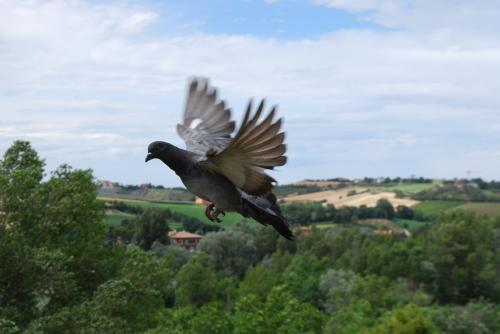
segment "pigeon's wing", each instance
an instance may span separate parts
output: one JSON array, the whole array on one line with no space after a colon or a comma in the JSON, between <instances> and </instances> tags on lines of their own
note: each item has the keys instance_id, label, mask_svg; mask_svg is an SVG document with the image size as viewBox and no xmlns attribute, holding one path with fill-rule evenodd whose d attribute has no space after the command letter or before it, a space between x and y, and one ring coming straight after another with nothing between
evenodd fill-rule
<instances>
[{"instance_id":1,"label":"pigeon's wing","mask_svg":"<svg viewBox=\"0 0 500 334\"><path fill-rule=\"evenodd\" d=\"M284 156L287 147L283 143L285 137L283 132L279 132L282 122L279 118L275 123L273 120L277 107L273 107L269 114L262 121L258 122L264 108L264 101L263 99L254 115L251 117L252 101L249 102L242 124L234 138L223 151L201 163L216 172L225 176L240 189L251 195L259 195L268 193L272 188L275 180L264 172L264 169L272 169L276 166L283 166L286 162L286 156Z\"/></svg>"},{"instance_id":2,"label":"pigeon's wing","mask_svg":"<svg viewBox=\"0 0 500 334\"><path fill-rule=\"evenodd\" d=\"M177 131L179 135L186 143L187 150L197 154L201 160L226 148L231 140L230 135L234 131L235 125L234 121L230 121L231 113L230 109L226 108L224 101L218 101L216 89L212 88L206 79L194 79L189 83L187 98L182 123L177 125Z\"/></svg>"}]
</instances>

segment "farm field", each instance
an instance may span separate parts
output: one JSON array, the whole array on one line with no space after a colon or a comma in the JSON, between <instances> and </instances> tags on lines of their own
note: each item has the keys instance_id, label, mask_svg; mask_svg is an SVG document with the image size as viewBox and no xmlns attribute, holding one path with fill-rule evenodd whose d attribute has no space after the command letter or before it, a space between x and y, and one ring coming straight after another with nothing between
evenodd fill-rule
<instances>
[{"instance_id":1,"label":"farm field","mask_svg":"<svg viewBox=\"0 0 500 334\"><path fill-rule=\"evenodd\" d=\"M185 190L181 189L137 189L133 190L118 186L113 186L111 187L100 187L98 195L104 197L118 197L126 199L135 199L149 201L171 201L194 202L194 196Z\"/></svg>"},{"instance_id":2,"label":"farm field","mask_svg":"<svg viewBox=\"0 0 500 334\"><path fill-rule=\"evenodd\" d=\"M396 219L395 218L394 223L403 228L405 228L405 226L412 232L416 230L421 227L428 225L426 224L431 224L431 222L425 222L407 219Z\"/></svg>"},{"instance_id":3,"label":"farm field","mask_svg":"<svg viewBox=\"0 0 500 334\"><path fill-rule=\"evenodd\" d=\"M421 202L413 207L411 208L416 212L421 214L430 215L437 215L447 210L465 204L461 201L454 201L434 200L430 200Z\"/></svg>"},{"instance_id":4,"label":"farm field","mask_svg":"<svg viewBox=\"0 0 500 334\"><path fill-rule=\"evenodd\" d=\"M129 217L128 215L112 214L106 214L104 217L104 223L111 226L116 226L120 225L123 220Z\"/></svg>"},{"instance_id":5,"label":"farm field","mask_svg":"<svg viewBox=\"0 0 500 334\"><path fill-rule=\"evenodd\" d=\"M334 204L336 207L347 206L354 206L358 207L362 205L365 205L369 207L374 207L378 200L383 198L389 200L393 206L403 205L410 206L410 207L420 202L406 198L396 198L396 194L392 192L371 193L368 188L349 187L351 188L344 188L337 190L330 190L300 195L289 196L284 198L284 202L310 202L317 201L315 202L323 201L330 204ZM356 193L349 196L354 190Z\"/></svg>"},{"instance_id":6,"label":"farm field","mask_svg":"<svg viewBox=\"0 0 500 334\"><path fill-rule=\"evenodd\" d=\"M439 181L435 181L431 183L413 183L403 184L387 187L383 187L382 190L388 192L400 191L406 193L412 194L420 191L430 189L436 186L440 183Z\"/></svg>"},{"instance_id":7,"label":"farm field","mask_svg":"<svg viewBox=\"0 0 500 334\"><path fill-rule=\"evenodd\" d=\"M356 225L373 227L374 228L378 230L385 228L392 230L397 233L398 233L402 232L402 228L398 225L393 222L393 221L386 219L363 219L354 224L356 224Z\"/></svg>"},{"instance_id":8,"label":"farm field","mask_svg":"<svg viewBox=\"0 0 500 334\"><path fill-rule=\"evenodd\" d=\"M205 208L203 205L199 205L187 203L185 204L176 203L160 202L153 202L137 200L129 200L114 198L113 199L107 198L100 198L101 200L108 201L112 200L122 202L132 206L136 206L144 208L154 207L167 208L173 212L177 212L195 218L199 219L203 223L216 225L218 223L213 223L208 220L205 216L204 212ZM219 216L222 221L221 225L225 228L232 226L236 222L244 220L248 223L256 223L252 220L243 218L243 217L236 213L226 213L226 216Z\"/></svg>"},{"instance_id":9,"label":"farm field","mask_svg":"<svg viewBox=\"0 0 500 334\"><path fill-rule=\"evenodd\" d=\"M474 212L478 214L483 214L491 217L495 217L500 215L500 203L491 203L481 202L479 203L468 203L458 206L455 207L454 210L459 210L470 211Z\"/></svg>"}]
</instances>

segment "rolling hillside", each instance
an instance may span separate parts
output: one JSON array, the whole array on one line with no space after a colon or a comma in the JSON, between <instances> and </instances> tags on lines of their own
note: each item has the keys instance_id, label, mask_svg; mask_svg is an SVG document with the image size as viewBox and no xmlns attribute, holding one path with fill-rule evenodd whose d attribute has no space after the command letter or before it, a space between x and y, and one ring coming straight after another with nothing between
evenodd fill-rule
<instances>
[{"instance_id":1,"label":"rolling hillside","mask_svg":"<svg viewBox=\"0 0 500 334\"><path fill-rule=\"evenodd\" d=\"M289 203L294 202L323 202L333 204L337 207L346 206L358 206L365 205L369 207L374 207L379 199L385 198L390 201L393 206L401 205L412 206L419 203L418 201L407 198L397 198L395 192L376 192L369 188L349 187L336 190L329 190L299 195L290 195L283 198L284 201Z\"/></svg>"}]
</instances>

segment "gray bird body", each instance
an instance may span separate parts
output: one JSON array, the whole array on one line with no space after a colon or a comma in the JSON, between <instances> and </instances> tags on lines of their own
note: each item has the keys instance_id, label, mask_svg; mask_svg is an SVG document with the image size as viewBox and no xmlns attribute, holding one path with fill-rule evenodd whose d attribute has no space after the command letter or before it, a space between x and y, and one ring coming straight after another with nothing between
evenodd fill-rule
<instances>
[{"instance_id":1,"label":"gray bird body","mask_svg":"<svg viewBox=\"0 0 500 334\"><path fill-rule=\"evenodd\" d=\"M211 203L220 211L235 211L246 217L251 217L263 225L271 224L280 234L289 239L294 238L286 219L282 214L272 190L274 179L264 173L263 169L270 169L285 164L286 160L285 156L284 133L279 133L281 119L273 123L273 118L276 108L275 106L264 120L259 121L264 105L263 100L254 115L250 114L252 106L250 101L241 126L234 138L230 138L234 128L234 121L230 121L230 110L225 108L225 103L217 100L216 91L208 86L208 81L195 79L190 83L183 123L177 126L178 134L186 141L187 151L168 143L157 140L149 145L146 161L157 158L162 161L180 177L183 183L190 192ZM201 121L193 127L195 119Z\"/></svg>"},{"instance_id":2,"label":"gray bird body","mask_svg":"<svg viewBox=\"0 0 500 334\"><path fill-rule=\"evenodd\" d=\"M241 211L241 194L233 184L225 177L213 172L207 171L195 165L188 173L179 175L183 183L190 192L201 198L214 204L218 208L224 211Z\"/></svg>"}]
</instances>

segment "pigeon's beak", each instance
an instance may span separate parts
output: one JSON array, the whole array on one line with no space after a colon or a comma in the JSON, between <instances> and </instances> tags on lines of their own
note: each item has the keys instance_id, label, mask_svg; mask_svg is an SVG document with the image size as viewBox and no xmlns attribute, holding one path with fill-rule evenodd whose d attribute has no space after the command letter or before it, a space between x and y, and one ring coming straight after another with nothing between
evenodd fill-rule
<instances>
[{"instance_id":1,"label":"pigeon's beak","mask_svg":"<svg viewBox=\"0 0 500 334\"><path fill-rule=\"evenodd\" d=\"M149 151L145 159L145 162L147 162L152 159L154 158L153 154L150 152Z\"/></svg>"}]
</instances>

